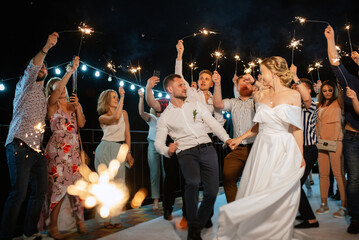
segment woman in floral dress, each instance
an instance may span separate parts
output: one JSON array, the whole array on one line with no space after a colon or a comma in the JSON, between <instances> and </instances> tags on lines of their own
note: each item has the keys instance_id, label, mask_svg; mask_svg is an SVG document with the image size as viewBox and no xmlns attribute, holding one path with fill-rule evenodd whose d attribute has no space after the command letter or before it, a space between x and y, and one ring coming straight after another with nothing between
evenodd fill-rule
<instances>
[{"instance_id":1,"label":"woman in floral dress","mask_svg":"<svg viewBox=\"0 0 359 240\"><path fill-rule=\"evenodd\" d=\"M62 79L56 77L49 80L46 87L46 93L48 100L48 116L50 120L50 124L52 135L47 145L45 152L45 156L47 160L48 178L48 190L45 201L43 214L42 218L45 222L50 236L56 239L61 239L65 237L59 232L58 227L57 220L62 203L67 193L67 187L72 184L77 180L81 178L79 171L79 166L81 163L80 157L79 140L77 132L77 127L83 127L85 123L85 117L83 113L82 108L78 101L76 94L74 94L69 98L66 88L66 84L73 73L77 68L79 64L79 59L77 56L73 61L72 67L69 67L67 72ZM78 231L81 233L87 233L84 222L83 208L79 197L68 195L73 213L73 215L76 220Z\"/></svg>"}]
</instances>

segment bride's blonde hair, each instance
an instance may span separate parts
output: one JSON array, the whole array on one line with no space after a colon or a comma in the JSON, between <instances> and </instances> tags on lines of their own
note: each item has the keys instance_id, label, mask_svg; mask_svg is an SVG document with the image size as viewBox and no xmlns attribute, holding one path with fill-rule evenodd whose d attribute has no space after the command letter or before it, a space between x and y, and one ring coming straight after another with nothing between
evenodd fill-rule
<instances>
[{"instance_id":1,"label":"bride's blonde hair","mask_svg":"<svg viewBox=\"0 0 359 240\"><path fill-rule=\"evenodd\" d=\"M278 76L282 85L289 87L290 87L291 82L293 77L288 67L288 65L285 59L281 57L277 56L273 56L271 57L266 58L260 63L263 65L267 67L270 71Z\"/></svg>"}]
</instances>

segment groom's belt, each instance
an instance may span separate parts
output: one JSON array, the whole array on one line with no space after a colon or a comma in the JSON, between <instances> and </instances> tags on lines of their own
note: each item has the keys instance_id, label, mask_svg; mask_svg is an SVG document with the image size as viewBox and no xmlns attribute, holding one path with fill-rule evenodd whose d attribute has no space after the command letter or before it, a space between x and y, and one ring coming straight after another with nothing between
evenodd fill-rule
<instances>
[{"instance_id":1,"label":"groom's belt","mask_svg":"<svg viewBox=\"0 0 359 240\"><path fill-rule=\"evenodd\" d=\"M209 146L213 146L213 144L214 143L211 142L207 143L199 144L193 147L183 150L184 151L196 149L199 149L204 148Z\"/></svg>"},{"instance_id":2,"label":"groom's belt","mask_svg":"<svg viewBox=\"0 0 359 240\"><path fill-rule=\"evenodd\" d=\"M254 145L252 144L254 143L249 143L247 144L239 144L238 147L246 147Z\"/></svg>"}]
</instances>

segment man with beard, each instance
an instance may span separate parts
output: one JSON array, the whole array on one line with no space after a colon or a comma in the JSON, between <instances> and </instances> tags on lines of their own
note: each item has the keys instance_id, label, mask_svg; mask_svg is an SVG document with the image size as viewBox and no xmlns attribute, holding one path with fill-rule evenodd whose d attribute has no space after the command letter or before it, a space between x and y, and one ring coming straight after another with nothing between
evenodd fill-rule
<instances>
[{"instance_id":1,"label":"man with beard","mask_svg":"<svg viewBox=\"0 0 359 240\"><path fill-rule=\"evenodd\" d=\"M163 87L170 96L170 102L167 107L158 120L155 146L157 151L168 158L172 155L176 153L181 170L185 179L185 191L186 213L189 229L187 239L201 239L201 230L207 223L214 205L218 191L219 183L219 175L217 154L210 139L205 130L205 124L224 142L230 144L230 138L223 128L212 116L205 105L191 98L187 99L187 88L185 82L180 75L175 74L171 74L164 79ZM198 198L199 188L201 181L203 185L203 201L198 209ZM169 135L174 142L166 146L167 135Z\"/></svg>"},{"instance_id":2,"label":"man with beard","mask_svg":"<svg viewBox=\"0 0 359 240\"><path fill-rule=\"evenodd\" d=\"M252 98L253 86L257 81L252 81L254 84L249 84L253 77L248 74L239 76L237 80L236 87L239 94L239 98L226 99L222 100L221 87L221 77L215 70L215 77L213 79L215 86L213 99L214 107L218 108L222 110L231 112L234 132L234 138L241 136L250 129L255 124L252 122L255 112L254 99ZM243 171L245 163L249 154L252 145L254 141L254 137L252 137L243 141L236 149L231 151L224 159L223 176L223 184L226 197L228 203L234 201L237 193L237 182Z\"/></svg>"},{"instance_id":3,"label":"man with beard","mask_svg":"<svg viewBox=\"0 0 359 240\"><path fill-rule=\"evenodd\" d=\"M45 90L43 86L47 73L47 68L44 62L45 57L50 49L57 43L58 33L53 33L49 36L45 45L32 59L29 63L23 75L17 84L13 105L13 117L10 126L5 146L11 184L9 196L4 206L0 232L0 239L11 239L15 229L17 220L21 206L26 196L29 183L31 187L31 193L27 207L24 223L24 239L40 239L42 235L38 232L37 225L47 189L47 174L46 159L42 152L42 144L45 122L45 118L47 110L46 105Z\"/></svg>"}]
</instances>

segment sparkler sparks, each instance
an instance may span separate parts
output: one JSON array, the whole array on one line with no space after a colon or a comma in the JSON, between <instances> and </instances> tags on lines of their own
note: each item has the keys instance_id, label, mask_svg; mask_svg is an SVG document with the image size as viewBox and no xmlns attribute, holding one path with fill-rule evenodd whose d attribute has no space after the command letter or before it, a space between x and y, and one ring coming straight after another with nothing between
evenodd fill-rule
<instances>
[{"instance_id":1,"label":"sparkler sparks","mask_svg":"<svg viewBox=\"0 0 359 240\"><path fill-rule=\"evenodd\" d=\"M293 40L292 38L290 45L287 46L292 49L292 65L294 62L294 53L295 49L299 49L299 46L302 46L301 41L302 43L303 39L300 39L296 40L293 36Z\"/></svg>"},{"instance_id":2,"label":"sparkler sparks","mask_svg":"<svg viewBox=\"0 0 359 240\"><path fill-rule=\"evenodd\" d=\"M101 216L101 217L105 218L111 215L112 216L119 215L129 196L128 190L123 182L116 180L115 177L121 164L124 164L128 151L128 147L126 144L122 144L120 148L116 159L111 161L108 167L104 164L100 164L98 167L98 173L92 171L84 164L81 165L79 170L83 178L68 187L67 191L69 194L78 196L85 201L85 208L91 208L97 205L97 209ZM140 206L145 198L137 199L137 205Z\"/></svg>"},{"instance_id":3,"label":"sparkler sparks","mask_svg":"<svg viewBox=\"0 0 359 240\"><path fill-rule=\"evenodd\" d=\"M312 20L307 20L307 19L302 17L296 16L294 21L291 22L298 22L302 25L304 25L304 23L308 22L323 23L329 25L330 25L330 23L326 21Z\"/></svg>"},{"instance_id":4,"label":"sparkler sparks","mask_svg":"<svg viewBox=\"0 0 359 240\"><path fill-rule=\"evenodd\" d=\"M195 37L199 35L206 35L215 34L219 34L219 33L212 31L207 30L207 29L204 28L202 29L197 32L190 35L188 35L182 38L182 40L187 39L185 38Z\"/></svg>"}]
</instances>

